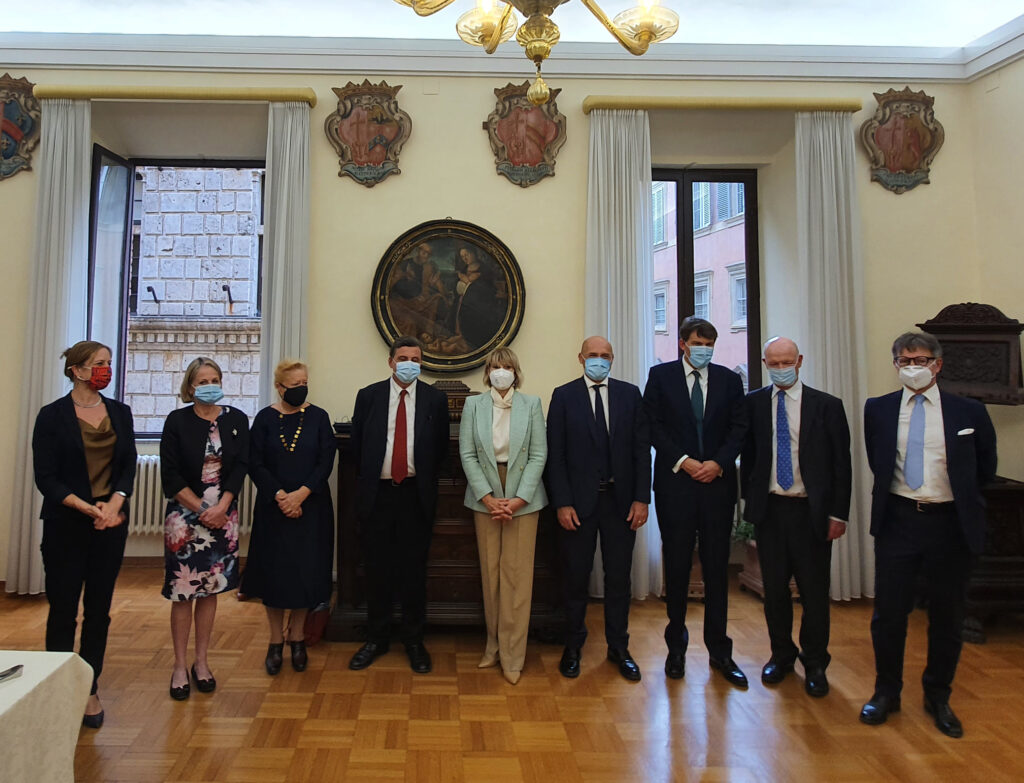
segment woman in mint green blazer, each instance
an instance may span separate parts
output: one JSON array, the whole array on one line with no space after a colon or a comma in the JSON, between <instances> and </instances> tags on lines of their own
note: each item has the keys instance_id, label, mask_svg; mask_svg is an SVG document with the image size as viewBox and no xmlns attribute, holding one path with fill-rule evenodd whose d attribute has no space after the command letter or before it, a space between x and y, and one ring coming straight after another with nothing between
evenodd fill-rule
<instances>
[{"instance_id":1,"label":"woman in mint green blazer","mask_svg":"<svg viewBox=\"0 0 1024 783\"><path fill-rule=\"evenodd\" d=\"M490 391L466 399L460 426L460 455L467 482L464 505L473 510L480 559L487 638L485 650L478 667L487 668L500 662L506 680L512 684L518 683L525 658L532 593L534 552L539 512L547 503L542 477L547 454L546 431L540 398L518 392L523 378L518 359L512 349L498 348L489 355L484 368L484 383Z\"/></svg>"}]
</instances>

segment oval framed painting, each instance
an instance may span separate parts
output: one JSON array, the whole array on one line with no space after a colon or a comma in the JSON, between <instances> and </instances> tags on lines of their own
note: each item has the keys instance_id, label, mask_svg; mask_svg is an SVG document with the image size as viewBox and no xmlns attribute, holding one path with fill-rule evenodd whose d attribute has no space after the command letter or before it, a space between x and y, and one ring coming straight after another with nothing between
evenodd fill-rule
<instances>
[{"instance_id":1,"label":"oval framed painting","mask_svg":"<svg viewBox=\"0 0 1024 783\"><path fill-rule=\"evenodd\" d=\"M463 372L481 365L491 350L511 342L521 325L525 306L525 292L520 267L506 245L489 231L473 224L448 218L422 223L407 231L394 240L380 261L374 278L371 295L371 308L378 331L389 345L400 335L416 336L424 345L423 366L436 372Z\"/></svg>"}]
</instances>

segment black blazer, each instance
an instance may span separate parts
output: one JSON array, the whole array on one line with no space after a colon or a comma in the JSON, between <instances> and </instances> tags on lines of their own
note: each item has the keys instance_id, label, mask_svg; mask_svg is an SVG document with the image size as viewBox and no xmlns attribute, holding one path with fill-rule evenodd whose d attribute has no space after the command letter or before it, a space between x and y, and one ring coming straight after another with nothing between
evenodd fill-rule
<instances>
[{"instance_id":1,"label":"black blazer","mask_svg":"<svg viewBox=\"0 0 1024 783\"><path fill-rule=\"evenodd\" d=\"M996 433L985 407L977 401L940 391L946 449L947 471L959 520L969 547L974 554L981 554L985 543L985 502L981 492L982 487L994 478L997 466ZM865 404L865 440L869 464L874 476L872 495L871 534L877 537L887 523L887 509L896 460L899 409L903 394L902 389L880 397L868 399Z\"/></svg>"},{"instance_id":2,"label":"black blazer","mask_svg":"<svg viewBox=\"0 0 1024 783\"><path fill-rule=\"evenodd\" d=\"M828 538L829 516L848 521L852 482L850 434L843 404L840 399L802 384L798 452L800 473L808 496L810 521L823 541ZM756 526L763 520L768 496L775 443L772 427L772 385L750 392L746 400L750 425L741 457L741 490L745 500L744 518Z\"/></svg>"},{"instance_id":3,"label":"black blazer","mask_svg":"<svg viewBox=\"0 0 1024 783\"><path fill-rule=\"evenodd\" d=\"M69 394L41 408L37 416L33 432L33 460L36 485L43 496L41 519L82 519L82 514L63 505L62 500L72 493L88 503L93 499L85 456L84 446L73 402ZM102 397L111 425L117 436L112 460L111 481L112 490L132 495L137 457L132 412L128 406L116 400ZM128 507L125 503L124 514L128 514Z\"/></svg>"},{"instance_id":4,"label":"black blazer","mask_svg":"<svg viewBox=\"0 0 1024 783\"><path fill-rule=\"evenodd\" d=\"M193 405L170 412L165 421L160 443L161 477L165 497L172 498L186 486L198 496L202 497L204 487L201 478L210 422L196 415ZM224 405L224 410L217 422L222 446L222 461L220 487L221 493L231 492L237 499L248 469L249 449L249 424L247 416L240 410Z\"/></svg>"},{"instance_id":5,"label":"black blazer","mask_svg":"<svg viewBox=\"0 0 1024 783\"><path fill-rule=\"evenodd\" d=\"M362 388L357 394L352 423L351 445L356 461L358 495L356 503L357 514L363 521L370 517L378 488L387 444L388 413L391 378ZM438 473L447 454L451 435L450 430L447 394L422 381L417 380L413 447L418 493L423 514L432 521L436 510Z\"/></svg>"},{"instance_id":6,"label":"black blazer","mask_svg":"<svg viewBox=\"0 0 1024 783\"><path fill-rule=\"evenodd\" d=\"M600 469L597 442L598 432L587 383L583 378L578 378L553 390L547 421L548 456L547 469L550 502L554 507L573 506L580 517L590 516L597 506ZM636 385L608 378L608 416L613 479L613 495L617 513L625 520L632 502L650 503L651 491L651 450L648 426L640 392Z\"/></svg>"},{"instance_id":7,"label":"black blazer","mask_svg":"<svg viewBox=\"0 0 1024 783\"><path fill-rule=\"evenodd\" d=\"M683 363L680 359L654 366L650 370L644 394L644 402L656 455L654 466L654 490L669 502L684 501L697 490L698 483L682 470L675 474L671 470L682 456L687 455L696 459L713 460L723 469L722 479L726 482L729 501L735 503L737 495L735 462L741 451L748 425L742 381L738 375L725 367L714 364L708 366L708 387L705 402L703 436L704 454L700 457L696 425L691 405Z\"/></svg>"}]
</instances>

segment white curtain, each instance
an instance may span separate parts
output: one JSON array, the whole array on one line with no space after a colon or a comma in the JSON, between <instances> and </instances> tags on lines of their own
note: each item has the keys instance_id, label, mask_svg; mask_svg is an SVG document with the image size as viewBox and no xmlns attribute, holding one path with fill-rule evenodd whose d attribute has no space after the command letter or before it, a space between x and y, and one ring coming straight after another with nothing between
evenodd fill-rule
<instances>
[{"instance_id":1,"label":"white curtain","mask_svg":"<svg viewBox=\"0 0 1024 783\"><path fill-rule=\"evenodd\" d=\"M304 358L307 346L307 290L309 271L310 172L309 167L309 105L304 102L282 102L269 104L265 192L263 290L260 401L264 406L278 398L274 390L273 369L282 358Z\"/></svg>"},{"instance_id":2,"label":"white curtain","mask_svg":"<svg viewBox=\"0 0 1024 783\"><path fill-rule=\"evenodd\" d=\"M803 325L803 353L813 358L804 374L808 383L842 399L850 423L853 460L853 493L847 534L834 545L831 572L831 598L841 600L873 595L874 561L869 526L870 502L868 472L863 441L864 366L862 271L859 238L859 221L855 189L855 134L850 112L813 112L796 114L796 166L800 297L806 304L807 323Z\"/></svg>"},{"instance_id":3,"label":"white curtain","mask_svg":"<svg viewBox=\"0 0 1024 783\"><path fill-rule=\"evenodd\" d=\"M585 334L605 335L612 344L616 354L612 375L643 388L650 365L654 362L653 327L651 180L650 130L647 112L628 110L594 110L590 116L590 131L585 288ZM633 555L632 589L635 599L663 593L661 542L652 502L649 521L638 533ZM593 595L603 595L603 572L598 551L589 589Z\"/></svg>"},{"instance_id":4,"label":"white curtain","mask_svg":"<svg viewBox=\"0 0 1024 783\"><path fill-rule=\"evenodd\" d=\"M87 337L88 233L91 150L91 103L64 99L42 100L41 137L38 153L34 259L29 293L14 481L11 503L11 519L5 591L23 594L36 594L44 590L42 562L40 553L41 523L38 518L41 500L33 480L31 438L35 417L41 407L69 391L60 354L72 344Z\"/></svg>"}]
</instances>

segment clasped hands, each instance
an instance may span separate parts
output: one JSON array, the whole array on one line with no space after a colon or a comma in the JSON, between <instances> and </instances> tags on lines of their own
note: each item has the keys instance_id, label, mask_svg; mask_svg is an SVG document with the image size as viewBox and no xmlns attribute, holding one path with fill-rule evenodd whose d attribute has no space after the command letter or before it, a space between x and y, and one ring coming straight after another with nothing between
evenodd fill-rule
<instances>
[{"instance_id":1,"label":"clasped hands","mask_svg":"<svg viewBox=\"0 0 1024 783\"><path fill-rule=\"evenodd\" d=\"M709 483L723 474L721 466L713 460L701 461L688 457L684 461L681 467L692 479L701 483Z\"/></svg>"},{"instance_id":2,"label":"clasped hands","mask_svg":"<svg viewBox=\"0 0 1024 783\"><path fill-rule=\"evenodd\" d=\"M286 492L282 489L275 494L275 499L281 512L288 518L295 519L302 516L302 503L307 499L310 494L310 490L303 486L291 492Z\"/></svg>"},{"instance_id":3,"label":"clasped hands","mask_svg":"<svg viewBox=\"0 0 1024 783\"><path fill-rule=\"evenodd\" d=\"M496 498L490 493L483 497L481 501L485 506L493 521L505 523L511 521L515 513L527 505L527 501L521 498L516 497L510 498Z\"/></svg>"},{"instance_id":4,"label":"clasped hands","mask_svg":"<svg viewBox=\"0 0 1024 783\"><path fill-rule=\"evenodd\" d=\"M99 501L93 505L87 504L83 512L93 518L93 524L96 531L119 526L124 523L126 516L121 510L124 500L124 496L114 493L108 501Z\"/></svg>"}]
</instances>

